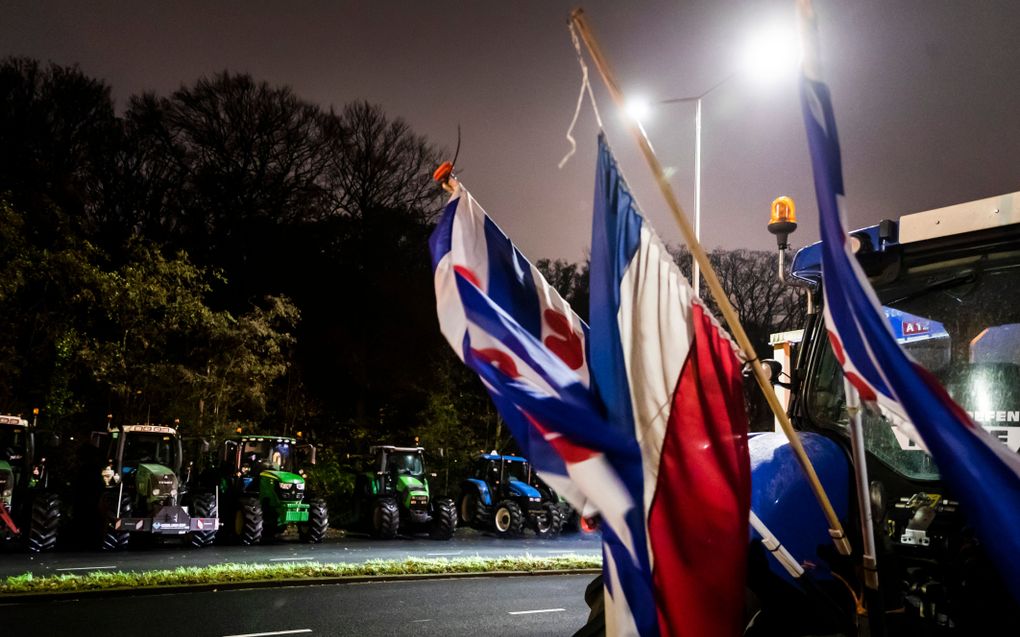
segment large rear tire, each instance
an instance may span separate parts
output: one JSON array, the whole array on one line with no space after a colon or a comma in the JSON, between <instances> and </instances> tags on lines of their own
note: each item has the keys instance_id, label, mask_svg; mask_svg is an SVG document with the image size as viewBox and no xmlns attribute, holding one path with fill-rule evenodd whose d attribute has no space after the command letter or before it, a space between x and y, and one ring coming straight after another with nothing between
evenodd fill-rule
<instances>
[{"instance_id":1,"label":"large rear tire","mask_svg":"<svg viewBox=\"0 0 1020 637\"><path fill-rule=\"evenodd\" d=\"M460 505L458 509L459 520L460 524L480 529L484 529L488 526L490 519L490 507L486 506L481 499L480 494L476 491L464 491L459 499Z\"/></svg>"},{"instance_id":2,"label":"large rear tire","mask_svg":"<svg viewBox=\"0 0 1020 637\"><path fill-rule=\"evenodd\" d=\"M261 540L263 532L263 512L260 502L255 498L242 498L238 504L238 509L235 513L234 528L234 534L240 544L248 546L258 544Z\"/></svg>"},{"instance_id":3,"label":"large rear tire","mask_svg":"<svg viewBox=\"0 0 1020 637\"><path fill-rule=\"evenodd\" d=\"M191 517L206 518L218 518L218 512L216 498L214 494L198 494L192 500L191 513ZM207 530L197 531L189 533L188 541L191 547L201 548L209 545L213 543L217 530L216 526Z\"/></svg>"},{"instance_id":4,"label":"large rear tire","mask_svg":"<svg viewBox=\"0 0 1020 637\"><path fill-rule=\"evenodd\" d=\"M429 532L430 538L436 540L450 540L454 533L457 523L457 511L453 501L448 498L440 498L434 501L433 506L432 518L430 523Z\"/></svg>"},{"instance_id":5,"label":"large rear tire","mask_svg":"<svg viewBox=\"0 0 1020 637\"><path fill-rule=\"evenodd\" d=\"M56 494L44 493L35 497L32 503L31 519L27 545L30 552L35 553L53 550L56 546L60 517L60 502Z\"/></svg>"},{"instance_id":6,"label":"large rear tire","mask_svg":"<svg viewBox=\"0 0 1020 637\"><path fill-rule=\"evenodd\" d=\"M548 502L543 505L544 514L535 517L535 530L537 535L542 538L552 539L558 536L562 529L564 520L563 519L561 509L556 503Z\"/></svg>"},{"instance_id":7,"label":"large rear tire","mask_svg":"<svg viewBox=\"0 0 1020 637\"><path fill-rule=\"evenodd\" d=\"M399 509L396 502L393 498L379 498L376 502L373 512L372 523L373 534L378 537L385 539L391 539L395 538L398 532L400 519Z\"/></svg>"},{"instance_id":8,"label":"large rear tire","mask_svg":"<svg viewBox=\"0 0 1020 637\"><path fill-rule=\"evenodd\" d=\"M521 509L517 502L510 500L504 500L497 504L493 517L493 525L497 533L501 537L518 537L523 534L524 524L525 520Z\"/></svg>"},{"instance_id":9,"label":"large rear tire","mask_svg":"<svg viewBox=\"0 0 1020 637\"><path fill-rule=\"evenodd\" d=\"M105 551L123 550L128 547L130 533L120 528L117 513L117 494L110 492L104 492L102 498L100 506L102 523L100 543L101 549ZM121 496L120 507L120 518L131 517L132 511L132 504L129 496Z\"/></svg>"},{"instance_id":10,"label":"large rear tire","mask_svg":"<svg viewBox=\"0 0 1020 637\"><path fill-rule=\"evenodd\" d=\"M321 543L325 537L329 526L328 510L325 502L320 499L313 499L308 501L309 507L309 518L307 523L299 524L298 529L299 537L302 542L309 543Z\"/></svg>"}]
</instances>

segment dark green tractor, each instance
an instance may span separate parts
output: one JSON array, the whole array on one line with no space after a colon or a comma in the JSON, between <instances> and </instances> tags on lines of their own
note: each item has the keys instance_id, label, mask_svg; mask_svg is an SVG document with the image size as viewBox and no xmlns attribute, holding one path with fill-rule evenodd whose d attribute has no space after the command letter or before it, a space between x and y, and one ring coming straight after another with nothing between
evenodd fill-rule
<instances>
[{"instance_id":1,"label":"dark green tractor","mask_svg":"<svg viewBox=\"0 0 1020 637\"><path fill-rule=\"evenodd\" d=\"M323 542L329 525L326 501L306 493L306 482L300 464L314 464L314 447L287 436L246 435L224 442L221 458L221 485L224 495L224 506L233 537L242 544L249 545L272 540L283 533L290 525L296 525L300 541L308 543Z\"/></svg>"},{"instance_id":2,"label":"dark green tractor","mask_svg":"<svg viewBox=\"0 0 1020 637\"><path fill-rule=\"evenodd\" d=\"M0 540L22 540L30 552L39 552L51 550L55 547L60 523L61 507L58 497L49 487L49 472L45 454L35 445L40 441L46 441L48 447L55 447L59 439L53 434L38 432L19 416L0 415Z\"/></svg>"},{"instance_id":3,"label":"dark green tractor","mask_svg":"<svg viewBox=\"0 0 1020 637\"><path fill-rule=\"evenodd\" d=\"M356 516L361 526L377 537L391 539L401 532L407 534L427 532L432 539L450 540L456 528L456 509L452 500L444 497L432 498L426 476L423 447L373 446L370 450L375 457L370 469L357 476L355 486Z\"/></svg>"},{"instance_id":4,"label":"dark green tractor","mask_svg":"<svg viewBox=\"0 0 1020 637\"><path fill-rule=\"evenodd\" d=\"M162 538L181 538L193 547L203 547L212 543L219 526L219 494L215 488L204 490L193 488L181 479L183 458L181 441L176 426L138 425L108 426L108 432L92 432L91 443L95 449L107 452L97 458L105 458L96 482L80 480L76 487L86 495L75 499L85 510L76 515L80 521L92 520L99 528L99 544L103 550L123 549L128 545L131 534Z\"/></svg>"}]
</instances>

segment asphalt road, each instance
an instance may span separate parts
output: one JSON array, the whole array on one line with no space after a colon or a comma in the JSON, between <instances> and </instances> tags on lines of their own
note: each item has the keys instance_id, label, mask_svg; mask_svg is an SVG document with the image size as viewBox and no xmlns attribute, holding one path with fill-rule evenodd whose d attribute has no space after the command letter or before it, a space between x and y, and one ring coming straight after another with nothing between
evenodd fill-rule
<instances>
[{"instance_id":1,"label":"asphalt road","mask_svg":"<svg viewBox=\"0 0 1020 637\"><path fill-rule=\"evenodd\" d=\"M179 634L191 637L256 637L333 635L372 636L433 635L447 637L487 635L570 635L584 624L588 611L582 595L592 576L566 575L434 579L160 595L23 604L4 604L0 597L3 634L26 636Z\"/></svg>"},{"instance_id":2,"label":"asphalt road","mask_svg":"<svg viewBox=\"0 0 1020 637\"><path fill-rule=\"evenodd\" d=\"M359 534L329 539L319 545L301 544L295 540L260 546L214 546L201 549L193 549L176 544L134 546L123 552L57 552L32 555L22 551L5 550L0 555L0 578L27 573L37 576L105 570L135 571L226 563L276 563L294 561L343 562L361 562L371 559L405 559L409 557L461 557L484 556L491 557L532 555L541 557L567 554L602 555L599 534L565 534L555 539L539 539L530 533L519 539L504 539L469 529L459 529L450 541L433 541L424 536L383 541Z\"/></svg>"}]
</instances>

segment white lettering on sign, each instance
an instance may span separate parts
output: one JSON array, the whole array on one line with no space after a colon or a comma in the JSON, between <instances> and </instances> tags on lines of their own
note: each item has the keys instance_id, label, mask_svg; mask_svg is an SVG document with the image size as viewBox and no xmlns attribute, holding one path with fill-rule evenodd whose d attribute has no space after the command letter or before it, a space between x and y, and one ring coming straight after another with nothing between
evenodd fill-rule
<instances>
[{"instance_id":1,"label":"white lettering on sign","mask_svg":"<svg viewBox=\"0 0 1020 637\"><path fill-rule=\"evenodd\" d=\"M975 422L985 423L990 422L1016 422L1020 423L1020 410L1009 411L999 410L976 410L967 412Z\"/></svg>"},{"instance_id":2,"label":"white lettering on sign","mask_svg":"<svg viewBox=\"0 0 1020 637\"><path fill-rule=\"evenodd\" d=\"M928 323L915 321L904 321L902 324L903 332L904 336L926 333L930 332L930 327Z\"/></svg>"}]
</instances>

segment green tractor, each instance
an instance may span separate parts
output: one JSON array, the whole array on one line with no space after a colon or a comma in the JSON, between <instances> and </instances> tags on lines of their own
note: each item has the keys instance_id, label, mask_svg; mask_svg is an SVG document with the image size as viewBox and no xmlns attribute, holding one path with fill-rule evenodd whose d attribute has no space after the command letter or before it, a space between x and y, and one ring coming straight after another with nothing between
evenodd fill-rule
<instances>
[{"instance_id":1,"label":"green tractor","mask_svg":"<svg viewBox=\"0 0 1020 637\"><path fill-rule=\"evenodd\" d=\"M284 532L289 525L296 524L300 540L307 543L323 542L329 525L327 506L323 499L308 497L303 470L296 468L302 463L315 464L314 446L307 444L299 444L297 439L285 436L259 435L245 435L224 442L221 457L221 475L220 482L224 496L224 506L228 520L232 520L232 537L242 544L249 545L272 540Z\"/></svg>"},{"instance_id":2,"label":"green tractor","mask_svg":"<svg viewBox=\"0 0 1020 637\"><path fill-rule=\"evenodd\" d=\"M45 455L36 449L37 437L44 438L50 447L55 447L59 440L55 434L43 434L30 427L27 421L18 416L0 415L0 540L24 540L29 552L40 552L55 548L60 520L60 502L56 494L49 489L49 474Z\"/></svg>"},{"instance_id":3,"label":"green tractor","mask_svg":"<svg viewBox=\"0 0 1020 637\"><path fill-rule=\"evenodd\" d=\"M422 447L372 446L369 451L376 457L371 470L357 476L355 486L356 516L361 526L377 537L388 539L395 538L398 532L411 533L427 531L432 539L450 540L456 528L457 518L455 503L449 498L432 498L426 476Z\"/></svg>"},{"instance_id":4,"label":"green tractor","mask_svg":"<svg viewBox=\"0 0 1020 637\"><path fill-rule=\"evenodd\" d=\"M126 549L132 534L163 538L179 538L197 549L212 544L219 525L219 495L216 489L206 490L191 487L180 479L182 467L182 447L176 426L140 425L108 426L107 432L93 432L90 441L93 448L106 451L102 469L98 472L101 482L83 481L75 487L85 491L85 496L75 499L87 509L75 517L98 523L100 547L104 550Z\"/></svg>"}]
</instances>

